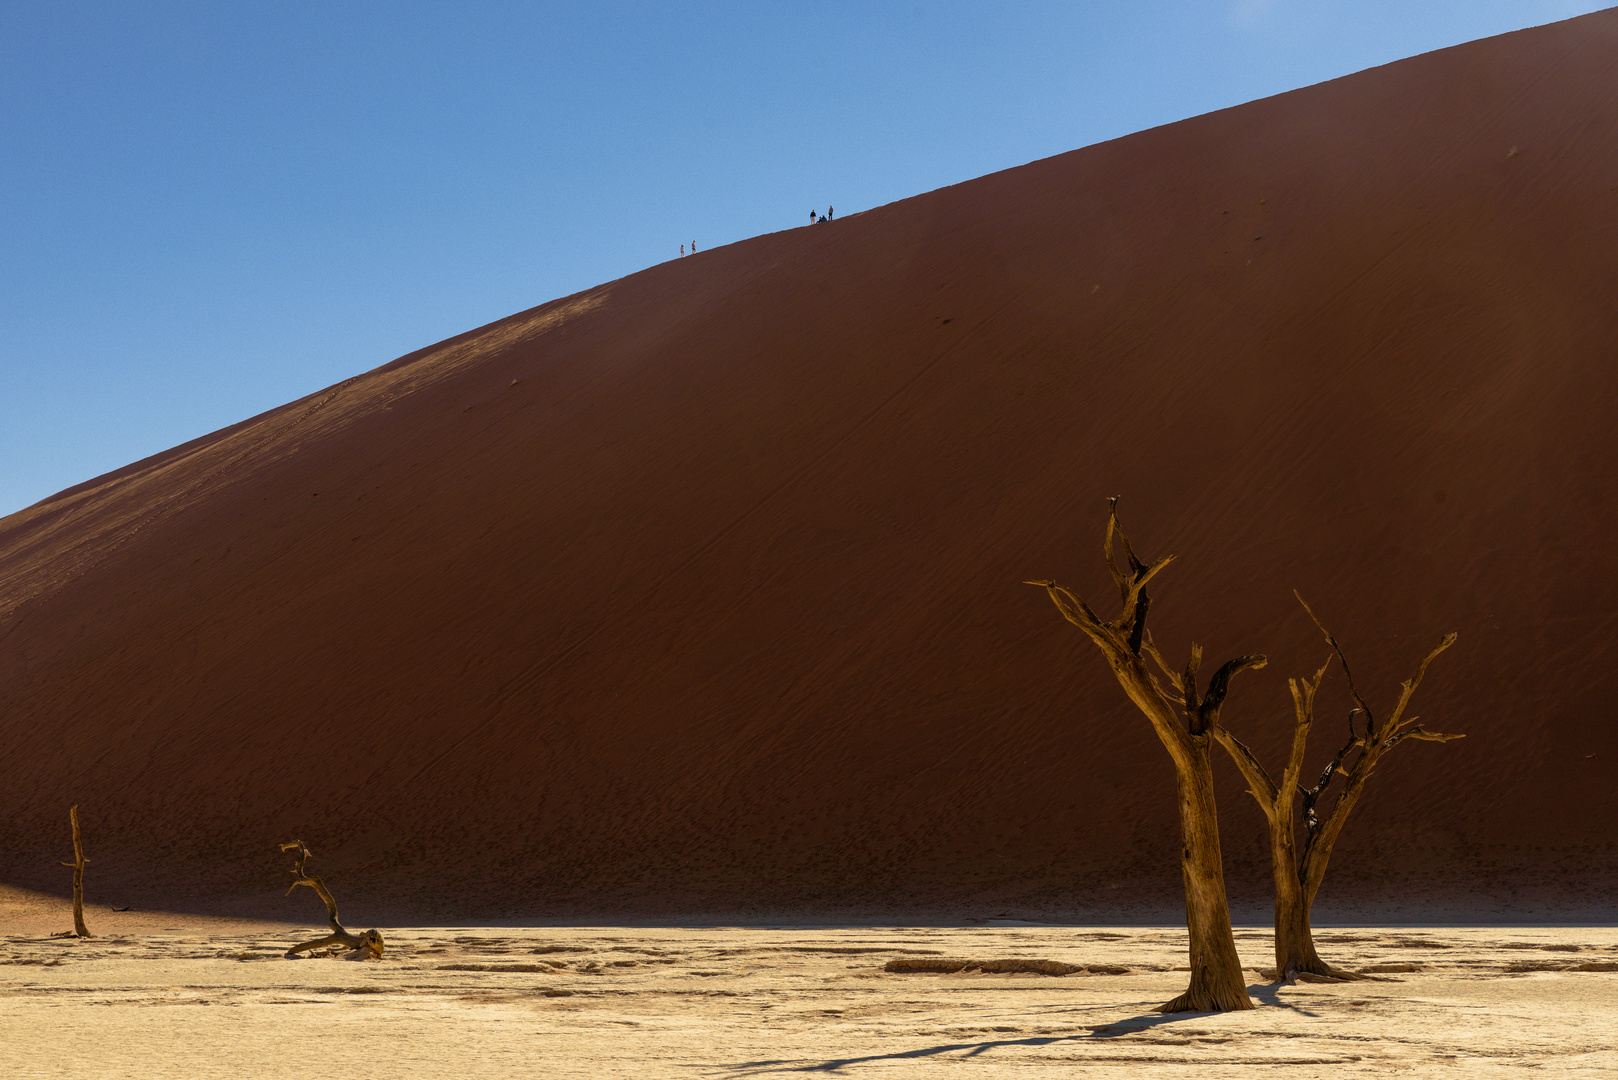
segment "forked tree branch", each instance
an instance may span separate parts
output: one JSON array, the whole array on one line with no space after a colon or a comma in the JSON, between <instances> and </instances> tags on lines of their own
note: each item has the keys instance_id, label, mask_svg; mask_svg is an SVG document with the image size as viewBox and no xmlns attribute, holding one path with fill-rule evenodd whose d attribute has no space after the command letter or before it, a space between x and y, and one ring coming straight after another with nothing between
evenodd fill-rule
<instances>
[{"instance_id":1,"label":"forked tree branch","mask_svg":"<svg viewBox=\"0 0 1618 1080\"><path fill-rule=\"evenodd\" d=\"M1194 642L1185 672L1176 674L1150 639L1146 624L1151 602L1143 588L1175 558L1171 554L1147 564L1136 555L1118 518L1116 497L1108 499L1109 513L1103 544L1104 561L1121 598L1118 618L1104 623L1087 604L1070 590L1050 580L1031 580L1024 583L1045 588L1064 618L1080 628L1107 654L1121 661L1120 649L1138 660L1143 653L1170 678L1167 687L1146 667L1139 668L1142 679L1165 705L1178 705L1186 717L1186 731L1193 736L1204 736L1214 726L1234 675L1245 669L1263 667L1268 662L1263 655L1249 655L1225 662L1212 677L1206 695L1199 695L1196 682L1203 650ZM1125 561L1121 565L1117 553L1121 545Z\"/></svg>"},{"instance_id":2,"label":"forked tree branch","mask_svg":"<svg viewBox=\"0 0 1618 1080\"><path fill-rule=\"evenodd\" d=\"M1404 713L1432 660L1456 642L1456 634L1450 632L1421 661L1415 674L1401 684L1401 693L1389 720L1380 729L1369 723L1366 736L1356 736L1350 716L1350 739L1338 753L1313 790L1304 792L1308 833L1300 866L1300 877L1307 896L1311 900L1324 875L1326 862L1349 814L1373 771L1383 756L1407 737L1444 743L1465 736L1431 732L1414 724L1418 717L1405 717ZM1317 817L1314 806L1335 772L1343 771L1342 762L1357 745L1362 752L1346 771L1344 787L1323 819ZM1327 637L1347 673L1341 650L1311 611L1311 616ZM1355 701L1365 708L1363 701L1355 691Z\"/></svg>"},{"instance_id":3,"label":"forked tree branch","mask_svg":"<svg viewBox=\"0 0 1618 1080\"><path fill-rule=\"evenodd\" d=\"M1389 740L1386 749L1390 749L1405 739L1412 738L1425 741L1444 742L1456 740L1467 737L1463 734L1447 734L1427 731L1419 725L1399 733Z\"/></svg>"},{"instance_id":4,"label":"forked tree branch","mask_svg":"<svg viewBox=\"0 0 1618 1080\"><path fill-rule=\"evenodd\" d=\"M1145 585L1173 560L1173 555L1162 557L1149 565L1144 563L1133 550L1117 516L1117 496L1109 499L1109 517L1102 550L1109 572L1120 594L1120 615L1110 624L1116 629L1127 632L1127 644L1132 655L1140 655L1145 633L1150 599L1144 591ZM1122 545L1127 562L1128 573L1118 563L1114 541L1115 536Z\"/></svg>"},{"instance_id":5,"label":"forked tree branch","mask_svg":"<svg viewBox=\"0 0 1618 1080\"><path fill-rule=\"evenodd\" d=\"M1145 567L1134 553L1117 515L1118 497L1108 498L1109 516L1103 546L1104 557L1115 584L1119 588L1121 606L1127 607L1129 583L1138 576ZM1122 543L1131 572L1126 576L1118 565L1115 555L1114 542L1115 535Z\"/></svg>"},{"instance_id":6,"label":"forked tree branch","mask_svg":"<svg viewBox=\"0 0 1618 1080\"><path fill-rule=\"evenodd\" d=\"M1343 760L1357 747L1362 745L1363 741L1353 733L1351 712L1349 739L1337 752L1322 771L1314 787L1306 789L1298 784L1298 789L1302 797L1302 805L1307 836L1306 847L1313 839L1321 825L1315 807L1337 774L1349 775L1342 767Z\"/></svg>"},{"instance_id":7,"label":"forked tree branch","mask_svg":"<svg viewBox=\"0 0 1618 1080\"><path fill-rule=\"evenodd\" d=\"M1204 735L1213 724L1217 724L1220 711L1227 695L1231 679L1238 673L1244 670L1261 668L1267 665L1267 659L1264 655L1253 654L1229 660L1216 671L1190 725L1191 735Z\"/></svg>"},{"instance_id":8,"label":"forked tree branch","mask_svg":"<svg viewBox=\"0 0 1618 1080\"><path fill-rule=\"evenodd\" d=\"M1389 722L1390 729L1395 730L1414 722L1415 718L1402 722L1403 715L1415 691L1419 686L1431 662L1441 653L1453 645L1457 638L1456 633L1450 632L1422 660L1415 674L1401 685L1401 693Z\"/></svg>"},{"instance_id":9,"label":"forked tree branch","mask_svg":"<svg viewBox=\"0 0 1618 1080\"><path fill-rule=\"evenodd\" d=\"M1179 686L1179 676L1167 662L1152 640L1149 631L1143 640L1143 650L1167 678L1168 682L1167 687L1159 682L1155 674L1152 676L1154 684L1165 697L1179 702L1184 707L1184 697Z\"/></svg>"},{"instance_id":10,"label":"forked tree branch","mask_svg":"<svg viewBox=\"0 0 1618 1080\"><path fill-rule=\"evenodd\" d=\"M1228 692L1230 680L1241 670L1263 668L1268 662L1263 655L1250 655L1228 661L1219 668L1211 680L1206 694L1199 697L1197 689L1197 676L1202 656L1201 646L1194 643L1191 648L1187 666L1181 677L1182 701L1187 720L1187 731L1194 736L1204 735L1217 723L1220 710Z\"/></svg>"},{"instance_id":11,"label":"forked tree branch","mask_svg":"<svg viewBox=\"0 0 1618 1080\"><path fill-rule=\"evenodd\" d=\"M1168 667L1160 652L1152 645L1149 632L1143 641L1142 652L1168 673L1169 680L1166 684L1157 674L1143 665L1143 669L1153 688L1163 700L1180 705L1183 709L1183 695L1179 688L1178 679Z\"/></svg>"}]
</instances>

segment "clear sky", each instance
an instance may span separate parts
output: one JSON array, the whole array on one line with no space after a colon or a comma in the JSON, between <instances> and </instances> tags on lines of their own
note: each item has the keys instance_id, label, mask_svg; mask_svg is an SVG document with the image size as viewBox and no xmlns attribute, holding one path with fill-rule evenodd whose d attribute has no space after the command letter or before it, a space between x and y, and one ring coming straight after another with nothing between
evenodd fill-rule
<instances>
[{"instance_id":1,"label":"clear sky","mask_svg":"<svg viewBox=\"0 0 1618 1080\"><path fill-rule=\"evenodd\" d=\"M483 323L670 258L694 238L703 249L805 223L810 206L852 212L1135 131L1446 46L1608 7L1571 0L818 0L689 3L305 0L258 2L0 0L0 514Z\"/></svg>"}]
</instances>

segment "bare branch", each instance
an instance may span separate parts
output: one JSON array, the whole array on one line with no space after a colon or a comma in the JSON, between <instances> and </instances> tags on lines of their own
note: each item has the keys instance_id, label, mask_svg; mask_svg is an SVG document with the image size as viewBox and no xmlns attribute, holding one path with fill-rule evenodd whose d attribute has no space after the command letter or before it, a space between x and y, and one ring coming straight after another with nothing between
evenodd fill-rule
<instances>
[{"instance_id":1,"label":"bare branch","mask_svg":"<svg viewBox=\"0 0 1618 1080\"><path fill-rule=\"evenodd\" d=\"M1148 566L1142 565L1135 573L1134 577L1128 584L1129 594L1137 593L1154 577L1177 557L1169 554L1158 559Z\"/></svg>"},{"instance_id":2,"label":"bare branch","mask_svg":"<svg viewBox=\"0 0 1618 1080\"><path fill-rule=\"evenodd\" d=\"M1352 697L1366 717L1370 733L1374 734L1376 729L1374 715L1357 691L1345 656L1333 635L1327 630L1298 591L1294 590L1295 596L1333 649L1344 671Z\"/></svg>"},{"instance_id":3,"label":"bare branch","mask_svg":"<svg viewBox=\"0 0 1618 1080\"><path fill-rule=\"evenodd\" d=\"M1254 654L1230 660L1221 666L1210 681L1207 693L1196 708L1195 713L1188 718L1190 734L1199 736L1207 733L1211 726L1217 724L1220 710L1227 695L1230 681L1240 671L1265 667L1267 663L1266 656Z\"/></svg>"},{"instance_id":4,"label":"bare branch","mask_svg":"<svg viewBox=\"0 0 1618 1080\"><path fill-rule=\"evenodd\" d=\"M1343 761L1355 748L1364 745L1363 741L1353 733L1351 725L1349 740L1341 747L1323 770L1313 788L1305 789L1300 785L1298 789L1303 798L1304 821L1307 835L1306 848L1312 843L1321 825L1315 810L1318 800L1326 791L1335 775L1341 773L1348 775L1342 768Z\"/></svg>"},{"instance_id":5,"label":"bare branch","mask_svg":"<svg viewBox=\"0 0 1618 1080\"><path fill-rule=\"evenodd\" d=\"M1117 514L1118 497L1113 497L1109 500L1109 532L1115 530L1118 538L1122 543L1133 576L1138 577L1145 567L1141 560L1136 556L1119 520Z\"/></svg>"},{"instance_id":6,"label":"bare branch","mask_svg":"<svg viewBox=\"0 0 1618 1080\"><path fill-rule=\"evenodd\" d=\"M1120 615L1111 625L1121 631L1127 631L1132 654L1138 655L1144 628L1145 611L1141 609L1150 605L1143 592L1145 585L1173 560L1174 556L1166 556L1147 566L1135 553L1119 520L1117 512L1118 497L1109 498L1109 517L1102 550L1109 570L1120 595ZM1128 565L1127 575L1118 563L1115 542L1121 542Z\"/></svg>"},{"instance_id":7,"label":"bare branch","mask_svg":"<svg viewBox=\"0 0 1618 1080\"><path fill-rule=\"evenodd\" d=\"M1120 570L1115 556L1114 543L1115 534L1122 532L1121 527L1118 521L1117 510L1118 497L1113 497L1108 499L1109 509L1109 516L1104 539L1103 552L1109 573L1119 591L1121 605L1126 601L1128 592L1128 577Z\"/></svg>"},{"instance_id":8,"label":"bare branch","mask_svg":"<svg viewBox=\"0 0 1618 1080\"><path fill-rule=\"evenodd\" d=\"M1455 643L1457 635L1451 631L1439 643L1421 662L1414 676L1402 684L1401 693L1389 723L1389 728L1397 730L1401 725L1401 719L1413 694L1421 682L1430 664L1437 656Z\"/></svg>"},{"instance_id":9,"label":"bare branch","mask_svg":"<svg viewBox=\"0 0 1618 1080\"><path fill-rule=\"evenodd\" d=\"M1052 581L1042 580L1024 581L1024 583L1046 589L1050 597L1066 620L1093 634L1100 630L1104 625L1084 601L1067 589Z\"/></svg>"},{"instance_id":10,"label":"bare branch","mask_svg":"<svg viewBox=\"0 0 1618 1080\"><path fill-rule=\"evenodd\" d=\"M1143 590L1146 584L1173 560L1176 556L1168 555L1157 560L1149 566L1142 566L1135 574L1134 579L1125 585L1122 605L1118 619L1112 624L1121 630L1137 622L1138 601L1144 598Z\"/></svg>"},{"instance_id":11,"label":"bare branch","mask_svg":"<svg viewBox=\"0 0 1618 1080\"><path fill-rule=\"evenodd\" d=\"M1212 679L1201 708L1216 716L1228 692L1229 684L1234 675L1244 670L1261 668L1267 665L1267 659L1264 655L1254 654L1230 660L1220 667Z\"/></svg>"},{"instance_id":12,"label":"bare branch","mask_svg":"<svg viewBox=\"0 0 1618 1080\"><path fill-rule=\"evenodd\" d=\"M1289 791L1296 786L1303 766L1308 736L1314 717L1314 700L1332 660L1330 656L1309 680L1289 679L1288 684L1295 710L1293 741L1287 765L1284 771L1281 783L1282 788Z\"/></svg>"},{"instance_id":13,"label":"bare branch","mask_svg":"<svg viewBox=\"0 0 1618 1080\"><path fill-rule=\"evenodd\" d=\"M1170 667L1160 651L1155 646L1148 630L1143 642L1143 651L1153 661L1168 680L1166 684L1158 679L1155 673L1151 674L1153 685L1165 700L1184 706L1184 697L1180 685L1180 676Z\"/></svg>"},{"instance_id":14,"label":"bare branch","mask_svg":"<svg viewBox=\"0 0 1618 1080\"><path fill-rule=\"evenodd\" d=\"M1386 743L1385 750L1389 749L1408 738L1441 743L1467 737L1463 734L1447 734L1428 731L1422 727L1418 726L1401 732L1395 736Z\"/></svg>"},{"instance_id":15,"label":"bare branch","mask_svg":"<svg viewBox=\"0 0 1618 1080\"><path fill-rule=\"evenodd\" d=\"M1103 553L1109 572L1120 595L1120 615L1107 625L1124 634L1129 653L1138 657L1141 653L1146 631L1146 620L1151 600L1144 590L1146 585L1173 560L1173 556L1166 556L1147 565L1136 555L1118 518L1117 509L1118 498L1108 499L1109 515L1103 545ZM1121 542L1128 566L1127 575L1119 564L1116 547Z\"/></svg>"},{"instance_id":16,"label":"bare branch","mask_svg":"<svg viewBox=\"0 0 1618 1080\"><path fill-rule=\"evenodd\" d=\"M1267 816L1273 817L1281 791L1250 749L1221 725L1215 724L1209 728L1210 734L1225 747L1248 783L1249 794L1253 796Z\"/></svg>"},{"instance_id":17,"label":"bare branch","mask_svg":"<svg viewBox=\"0 0 1618 1080\"><path fill-rule=\"evenodd\" d=\"M1180 676L1169 666L1159 650L1154 646L1149 631L1145 634L1142 646L1144 652L1158 667L1168 680L1166 684L1158 679L1157 674L1149 672L1153 687L1166 700L1184 706L1184 697L1180 685Z\"/></svg>"}]
</instances>

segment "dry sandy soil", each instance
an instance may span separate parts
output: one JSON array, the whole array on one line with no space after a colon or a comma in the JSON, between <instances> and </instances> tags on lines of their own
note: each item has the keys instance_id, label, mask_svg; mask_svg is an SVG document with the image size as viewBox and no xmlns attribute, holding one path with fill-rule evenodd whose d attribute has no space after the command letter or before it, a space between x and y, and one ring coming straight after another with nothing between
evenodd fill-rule
<instances>
[{"instance_id":1,"label":"dry sandy soil","mask_svg":"<svg viewBox=\"0 0 1618 1080\"><path fill-rule=\"evenodd\" d=\"M1183 988L1184 932L1176 928L986 927L710 927L426 928L387 931L389 951L378 963L281 959L283 950L318 928L262 927L251 933L188 933L182 916L171 931L76 940L12 936L0 943L0 1065L7 1076L140 1077L644 1077L1082 1075L1173 1077L1374 1075L1611 1076L1618 1070L1618 928L1362 928L1321 930L1322 951L1352 967L1381 967L1383 982L1276 987L1254 976L1252 1013L1160 1016L1150 1010ZM897 974L884 971L887 961L930 957L1033 958L1129 969L1127 974ZM1242 929L1237 936L1246 963L1266 962L1269 933Z\"/></svg>"}]
</instances>

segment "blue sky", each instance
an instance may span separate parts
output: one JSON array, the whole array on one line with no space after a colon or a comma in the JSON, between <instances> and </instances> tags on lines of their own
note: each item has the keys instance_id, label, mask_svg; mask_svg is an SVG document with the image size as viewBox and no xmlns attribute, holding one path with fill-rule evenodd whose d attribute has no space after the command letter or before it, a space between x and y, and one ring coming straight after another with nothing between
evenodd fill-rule
<instances>
[{"instance_id":1,"label":"blue sky","mask_svg":"<svg viewBox=\"0 0 1618 1080\"><path fill-rule=\"evenodd\" d=\"M0 0L0 514L509 313L675 257L683 241L710 247L803 223L811 206L853 212L1099 141L1454 44L1606 7L1563 0L1143 0L946 2L540 3L209 2L81 3L74 0Z\"/></svg>"}]
</instances>

